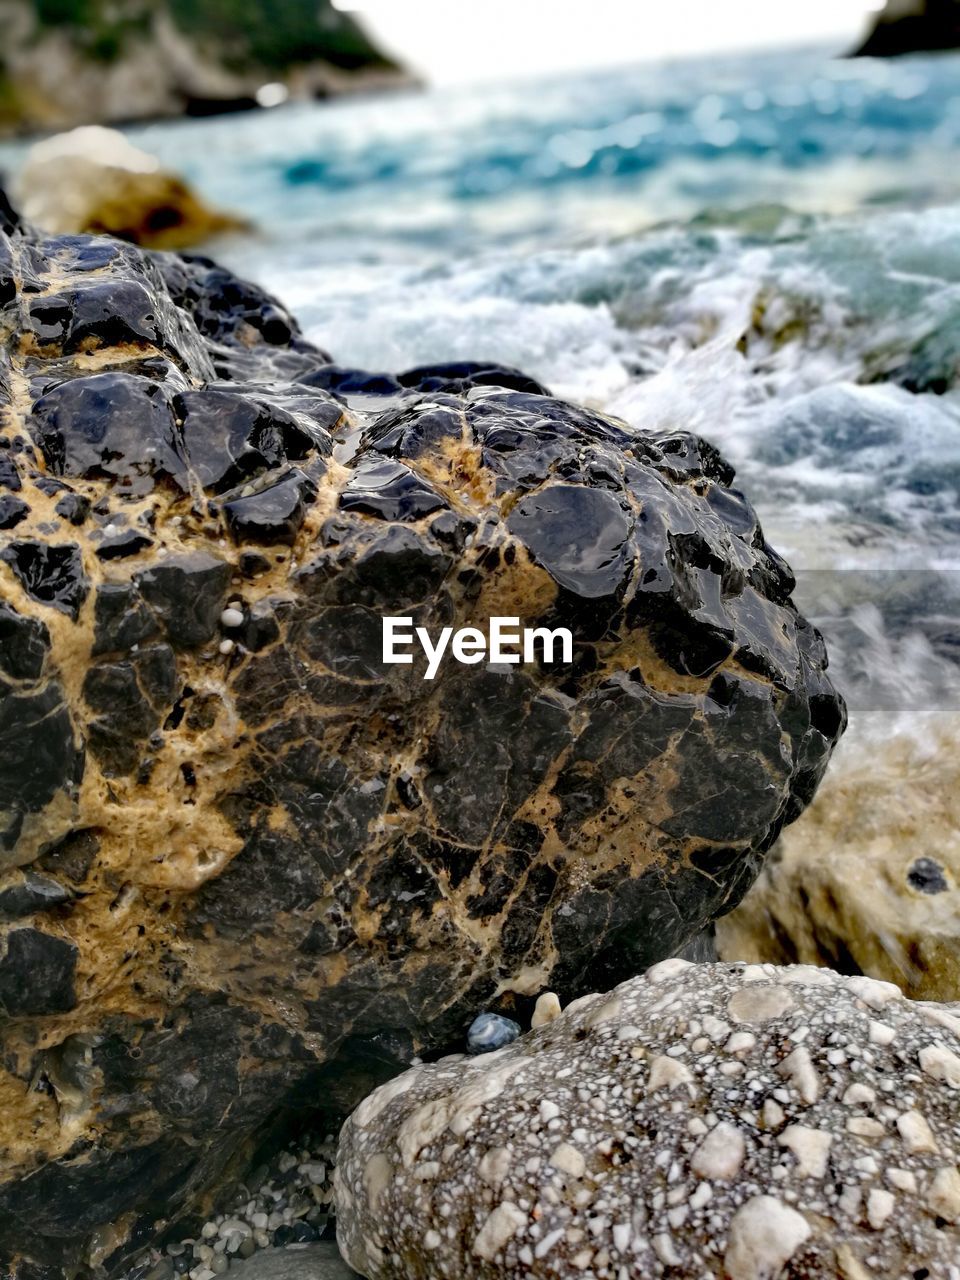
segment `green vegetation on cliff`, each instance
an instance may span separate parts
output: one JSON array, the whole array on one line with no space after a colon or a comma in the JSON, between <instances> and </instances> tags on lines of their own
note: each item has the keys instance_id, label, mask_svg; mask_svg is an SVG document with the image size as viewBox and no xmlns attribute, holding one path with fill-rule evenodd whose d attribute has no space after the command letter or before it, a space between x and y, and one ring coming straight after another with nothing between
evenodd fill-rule
<instances>
[{"instance_id":1,"label":"green vegetation on cliff","mask_svg":"<svg viewBox=\"0 0 960 1280\"><path fill-rule=\"evenodd\" d=\"M251 105L264 82L284 81L295 98L327 97L356 87L409 84L405 71L379 49L353 17L336 9L331 0L3 0L3 33L0 42L0 132L59 129L86 123L116 123L188 113L204 114Z\"/></svg>"},{"instance_id":2,"label":"green vegetation on cliff","mask_svg":"<svg viewBox=\"0 0 960 1280\"><path fill-rule=\"evenodd\" d=\"M33 7L37 20L36 36L42 38L43 33L52 28L68 28L73 42L79 52L95 60L110 63L120 57L127 42L133 36L147 36L150 25L150 6L138 4L124 6L108 3L103 0L34 0Z\"/></svg>"},{"instance_id":3,"label":"green vegetation on cliff","mask_svg":"<svg viewBox=\"0 0 960 1280\"><path fill-rule=\"evenodd\" d=\"M175 26L186 36L202 45L215 44L223 62L230 67L276 69L320 60L347 70L370 66L388 67L394 65L373 45L356 21L335 9L329 0L166 0L166 5L133 0L121 5L112 0L32 0L39 30L68 27L80 48L89 55L109 62L122 55L127 39L148 33L152 17L165 7Z\"/></svg>"},{"instance_id":4,"label":"green vegetation on cliff","mask_svg":"<svg viewBox=\"0 0 960 1280\"><path fill-rule=\"evenodd\" d=\"M390 61L374 46L360 27L349 15L334 9L328 0L320 4L315 0L168 0L174 22L180 30L202 42L211 39L219 40L230 52L226 59L240 66L255 65L278 69L293 64L322 60L349 70L371 65L390 66Z\"/></svg>"}]
</instances>

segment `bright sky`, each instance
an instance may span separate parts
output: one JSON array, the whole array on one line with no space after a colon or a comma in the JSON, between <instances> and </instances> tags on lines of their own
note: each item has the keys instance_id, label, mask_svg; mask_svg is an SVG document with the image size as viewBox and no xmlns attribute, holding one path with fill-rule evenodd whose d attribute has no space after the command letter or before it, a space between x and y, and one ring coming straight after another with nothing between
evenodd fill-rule
<instances>
[{"instance_id":1,"label":"bright sky","mask_svg":"<svg viewBox=\"0 0 960 1280\"><path fill-rule=\"evenodd\" d=\"M883 0L481 0L333 0L336 8L356 13L379 40L433 83L454 83L627 63L661 57L819 41L834 41L839 51L848 48L866 28L868 11L883 8Z\"/></svg>"}]
</instances>

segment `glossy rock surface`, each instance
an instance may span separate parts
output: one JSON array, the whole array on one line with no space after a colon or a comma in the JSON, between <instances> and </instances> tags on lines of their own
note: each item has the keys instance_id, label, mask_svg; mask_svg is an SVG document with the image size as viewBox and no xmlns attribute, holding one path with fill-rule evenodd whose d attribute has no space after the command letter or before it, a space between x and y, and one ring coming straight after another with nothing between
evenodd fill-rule
<instances>
[{"instance_id":1,"label":"glossy rock surface","mask_svg":"<svg viewBox=\"0 0 960 1280\"><path fill-rule=\"evenodd\" d=\"M0 1258L41 1269L93 1262L115 1275L129 1254L241 1172L256 1141L293 1109L310 1105L340 1116L416 1054L460 1044L480 1009L526 1020L534 997L548 985L565 1000L673 953L744 894L778 832L810 801L844 721L820 638L790 604L791 579L714 448L691 436L655 437L551 397L517 371L461 363L389 377L346 372L306 341L281 305L207 260L152 256L104 239L49 238L11 224L0 238L0 487L26 509L0 536L0 945ZM445 665L426 683L423 666L383 666L380 618L407 614L434 633L506 616L574 632L573 663L500 667Z\"/></svg>"}]
</instances>

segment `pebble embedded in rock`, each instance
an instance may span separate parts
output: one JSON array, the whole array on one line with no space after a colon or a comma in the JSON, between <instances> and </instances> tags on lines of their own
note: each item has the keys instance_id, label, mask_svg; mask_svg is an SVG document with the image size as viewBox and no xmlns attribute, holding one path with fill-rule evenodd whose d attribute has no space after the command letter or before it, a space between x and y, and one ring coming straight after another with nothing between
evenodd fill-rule
<instances>
[{"instance_id":1,"label":"pebble embedded in rock","mask_svg":"<svg viewBox=\"0 0 960 1280\"><path fill-rule=\"evenodd\" d=\"M84 569L80 548L76 543L62 544L47 544L32 540L14 540L0 547L0 559L9 565L29 599L64 612L76 621L89 589L89 583Z\"/></svg>"},{"instance_id":2,"label":"pebble embedded in rock","mask_svg":"<svg viewBox=\"0 0 960 1280\"><path fill-rule=\"evenodd\" d=\"M910 887L922 893L929 894L937 894L947 891L950 886L946 876L944 868L941 863L929 857L922 857L915 860L908 870L906 878Z\"/></svg>"},{"instance_id":3,"label":"pebble embedded in rock","mask_svg":"<svg viewBox=\"0 0 960 1280\"><path fill-rule=\"evenodd\" d=\"M691 1169L703 1179L728 1181L738 1173L745 1155L745 1142L741 1130L734 1125L721 1121L706 1136L694 1152L690 1164Z\"/></svg>"},{"instance_id":4,"label":"pebble embedded in rock","mask_svg":"<svg viewBox=\"0 0 960 1280\"><path fill-rule=\"evenodd\" d=\"M78 950L73 943L37 928L18 925L9 930L3 940L0 955L0 1009L6 1017L22 1017L32 1015L49 1015L68 1012L77 1006L74 979Z\"/></svg>"},{"instance_id":5,"label":"pebble embedded in rock","mask_svg":"<svg viewBox=\"0 0 960 1280\"><path fill-rule=\"evenodd\" d=\"M728 1003L727 1013L734 1022L754 1023L780 1017L791 1010L795 1005L794 998L788 990L780 988L750 984L736 993Z\"/></svg>"},{"instance_id":6,"label":"pebble embedded in rock","mask_svg":"<svg viewBox=\"0 0 960 1280\"><path fill-rule=\"evenodd\" d=\"M520 1025L514 1021L501 1015L486 1012L479 1015L469 1027L467 1035L468 1053L476 1055L494 1051L515 1040L521 1031Z\"/></svg>"},{"instance_id":7,"label":"pebble embedded in rock","mask_svg":"<svg viewBox=\"0 0 960 1280\"><path fill-rule=\"evenodd\" d=\"M731 1280L772 1280L794 1256L810 1235L810 1226L801 1214L773 1196L763 1195L747 1201L734 1215L730 1224L729 1243L724 1256L724 1268Z\"/></svg>"},{"instance_id":8,"label":"pebble embedded in rock","mask_svg":"<svg viewBox=\"0 0 960 1280\"><path fill-rule=\"evenodd\" d=\"M335 1178L339 1240L347 1261L371 1280L435 1280L451 1276L575 1280L586 1272L602 1280L668 1280L675 1276L727 1276L731 1280L770 1280L790 1274L813 1280L867 1280L924 1274L952 1279L960 1248L960 1124L948 1058L960 1050L960 1007L909 1002L880 984L808 967L712 965L669 961L609 992L575 1001L555 1020L517 1039L488 1059L460 1056L413 1068L368 1098L342 1128ZM742 1073L730 1076L708 1028L723 1036L723 1015L748 1001L764 1013L737 1048ZM885 1045L871 1045L867 1033L877 1004L897 1034ZM402 1138L415 1118L422 1140L413 1159L402 1158Z\"/></svg>"},{"instance_id":9,"label":"pebble embedded in rock","mask_svg":"<svg viewBox=\"0 0 960 1280\"><path fill-rule=\"evenodd\" d=\"M561 1006L558 996L553 992L545 992L538 997L531 1020L531 1026L535 1028L545 1025L557 1018L561 1012Z\"/></svg>"},{"instance_id":10,"label":"pebble embedded in rock","mask_svg":"<svg viewBox=\"0 0 960 1280\"><path fill-rule=\"evenodd\" d=\"M74 896L74 892L54 879L27 871L23 876L0 889L0 922L7 921L44 912L69 902Z\"/></svg>"},{"instance_id":11,"label":"pebble embedded in rock","mask_svg":"<svg viewBox=\"0 0 960 1280\"><path fill-rule=\"evenodd\" d=\"M223 507L228 526L235 539L242 542L248 540L266 544L282 543L293 546L306 517L310 502L318 496L315 481L301 471L293 471L247 487L238 494L228 495Z\"/></svg>"}]
</instances>

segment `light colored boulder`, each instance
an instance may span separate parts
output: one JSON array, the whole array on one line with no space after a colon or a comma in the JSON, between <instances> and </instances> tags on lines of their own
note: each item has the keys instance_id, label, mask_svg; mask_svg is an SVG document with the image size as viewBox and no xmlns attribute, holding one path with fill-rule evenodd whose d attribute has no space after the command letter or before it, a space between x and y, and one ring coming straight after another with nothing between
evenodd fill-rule
<instances>
[{"instance_id":1,"label":"light colored boulder","mask_svg":"<svg viewBox=\"0 0 960 1280\"><path fill-rule=\"evenodd\" d=\"M339 1245L348 1263L371 1280L549 1277L553 1280L622 1280L721 1276L728 1280L772 1280L801 1274L808 1280L872 1280L920 1274L960 1280L960 1086L952 1067L960 1048L960 1007L908 1002L893 985L807 966L695 965L671 959L604 995L578 1000L559 1016L496 1052L417 1066L369 1097L347 1122L341 1134L336 1181ZM882 1023L890 1036L871 1034Z\"/></svg>"},{"instance_id":2,"label":"light colored boulder","mask_svg":"<svg viewBox=\"0 0 960 1280\"><path fill-rule=\"evenodd\" d=\"M220 234L244 228L243 220L208 206L181 177L162 169L156 158L131 144L120 132L98 126L85 126L39 141L31 149L17 179L15 193L24 217L55 234L105 233L152 249L183 249Z\"/></svg>"},{"instance_id":3,"label":"light colored boulder","mask_svg":"<svg viewBox=\"0 0 960 1280\"><path fill-rule=\"evenodd\" d=\"M719 959L730 961L819 964L895 982L911 999L960 1000L960 794L951 721L923 738L900 734L862 754L862 762L843 756L797 823L783 832L761 874L739 907L715 925Z\"/></svg>"}]
</instances>

